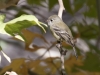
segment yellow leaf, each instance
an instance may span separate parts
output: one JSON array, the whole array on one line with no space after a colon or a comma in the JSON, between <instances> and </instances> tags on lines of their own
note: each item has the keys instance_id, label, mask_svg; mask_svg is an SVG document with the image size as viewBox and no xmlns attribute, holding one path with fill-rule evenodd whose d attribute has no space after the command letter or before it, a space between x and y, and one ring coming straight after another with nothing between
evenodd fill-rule
<instances>
[{"instance_id":1,"label":"yellow leaf","mask_svg":"<svg viewBox=\"0 0 100 75\"><path fill-rule=\"evenodd\" d=\"M48 43L44 37L43 36L43 35L29 31L30 30L23 29L22 31L24 38L25 36L26 42L25 41L26 45L25 43L25 49L31 51L35 51L41 48L46 48L42 46L43 47L36 46L38 45L33 45L33 48L29 48L29 46L35 38L40 38L41 39L46 43Z\"/></svg>"},{"instance_id":2,"label":"yellow leaf","mask_svg":"<svg viewBox=\"0 0 100 75\"><path fill-rule=\"evenodd\" d=\"M5 67L1 70L0 75L1 75L7 71L10 70L17 72L18 72L19 68L21 68L22 64L25 63L25 59L23 58L19 58L21 59L16 59L12 61L10 65Z\"/></svg>"},{"instance_id":3,"label":"yellow leaf","mask_svg":"<svg viewBox=\"0 0 100 75\"><path fill-rule=\"evenodd\" d=\"M0 0L0 9L2 9L12 6L13 6L20 0Z\"/></svg>"},{"instance_id":4,"label":"yellow leaf","mask_svg":"<svg viewBox=\"0 0 100 75\"><path fill-rule=\"evenodd\" d=\"M74 66L82 66L83 65L82 56L79 56L77 60L76 60L75 56L71 56L68 60L65 61L65 66L68 72L71 72Z\"/></svg>"}]
</instances>

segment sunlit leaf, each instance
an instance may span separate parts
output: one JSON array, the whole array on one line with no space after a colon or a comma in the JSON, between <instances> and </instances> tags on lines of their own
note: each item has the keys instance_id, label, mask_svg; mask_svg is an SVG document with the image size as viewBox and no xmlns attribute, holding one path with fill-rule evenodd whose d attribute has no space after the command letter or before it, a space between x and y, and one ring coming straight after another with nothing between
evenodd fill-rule
<instances>
[{"instance_id":1,"label":"sunlit leaf","mask_svg":"<svg viewBox=\"0 0 100 75\"><path fill-rule=\"evenodd\" d=\"M9 35L9 34L13 36L19 35L20 36L25 40L25 39L22 33L21 34L21 30L27 28L31 26L38 25L40 27L46 32L43 26L41 26L38 20L35 16L31 15L23 15L8 22L4 23L3 22L3 21L5 17L2 15L0 17L1 17L0 20L0 24L1 30L0 28L0 33ZM20 39L19 37L18 39Z\"/></svg>"},{"instance_id":2,"label":"sunlit leaf","mask_svg":"<svg viewBox=\"0 0 100 75\"><path fill-rule=\"evenodd\" d=\"M0 24L3 23L4 19L5 19L5 15L0 15Z\"/></svg>"},{"instance_id":3,"label":"sunlit leaf","mask_svg":"<svg viewBox=\"0 0 100 75\"><path fill-rule=\"evenodd\" d=\"M46 27L48 27L48 25L42 22L39 22L40 24Z\"/></svg>"},{"instance_id":4,"label":"sunlit leaf","mask_svg":"<svg viewBox=\"0 0 100 75\"><path fill-rule=\"evenodd\" d=\"M3 22L5 18L5 15L0 15L0 33L10 35L8 34L7 34L5 30L4 29L6 25L5 26L5 22L4 24Z\"/></svg>"},{"instance_id":5,"label":"sunlit leaf","mask_svg":"<svg viewBox=\"0 0 100 75\"><path fill-rule=\"evenodd\" d=\"M45 29L40 25L40 23L39 23L38 19L35 16L32 15L23 15L8 22L6 24L8 25L6 27L10 28L9 27L12 27L13 28L14 27L14 28L17 28L20 30L23 28L29 27L34 25L37 25L40 26L45 31ZM14 26L14 25L17 25L17 26ZM6 30L6 28L5 29ZM17 31L17 29L16 30ZM24 23L25 23L25 24ZM23 26L24 25L24 26Z\"/></svg>"}]
</instances>

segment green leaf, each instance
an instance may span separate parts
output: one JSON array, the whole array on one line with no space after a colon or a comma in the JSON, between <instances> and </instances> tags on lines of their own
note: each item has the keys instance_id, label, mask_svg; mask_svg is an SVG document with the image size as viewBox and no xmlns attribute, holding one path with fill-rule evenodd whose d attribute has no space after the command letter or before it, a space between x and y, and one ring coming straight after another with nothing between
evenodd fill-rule
<instances>
[{"instance_id":1,"label":"green leaf","mask_svg":"<svg viewBox=\"0 0 100 75\"><path fill-rule=\"evenodd\" d=\"M5 19L5 15L0 15L0 24L3 23L4 19Z\"/></svg>"},{"instance_id":2,"label":"green leaf","mask_svg":"<svg viewBox=\"0 0 100 75\"><path fill-rule=\"evenodd\" d=\"M0 15L0 32L1 34L5 34L10 35L7 33L6 32L4 29L6 25L5 26L5 22L4 24L3 22L5 18L5 16L4 15Z\"/></svg>"},{"instance_id":3,"label":"green leaf","mask_svg":"<svg viewBox=\"0 0 100 75\"><path fill-rule=\"evenodd\" d=\"M1 17L1 21L0 19L1 23L0 26L1 30L0 28L0 33L9 35L9 34L13 36L19 35L20 36L25 40L25 39L21 31L23 29L27 28L31 26L38 25L40 27L46 32L44 28L42 28L44 27L40 25L40 23L36 17L32 15L23 15L10 21L5 23L2 22L4 18L3 17L2 15ZM22 38L17 38L20 39ZM5 31L6 31L6 32L5 33Z\"/></svg>"}]
</instances>

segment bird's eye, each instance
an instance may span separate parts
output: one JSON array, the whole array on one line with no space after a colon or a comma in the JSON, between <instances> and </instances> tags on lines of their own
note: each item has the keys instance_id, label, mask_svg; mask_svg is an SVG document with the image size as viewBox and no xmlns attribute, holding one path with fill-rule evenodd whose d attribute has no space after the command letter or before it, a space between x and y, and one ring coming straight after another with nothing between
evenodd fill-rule
<instances>
[{"instance_id":1,"label":"bird's eye","mask_svg":"<svg viewBox=\"0 0 100 75\"><path fill-rule=\"evenodd\" d=\"M54 19L49 20L52 22L53 20Z\"/></svg>"}]
</instances>

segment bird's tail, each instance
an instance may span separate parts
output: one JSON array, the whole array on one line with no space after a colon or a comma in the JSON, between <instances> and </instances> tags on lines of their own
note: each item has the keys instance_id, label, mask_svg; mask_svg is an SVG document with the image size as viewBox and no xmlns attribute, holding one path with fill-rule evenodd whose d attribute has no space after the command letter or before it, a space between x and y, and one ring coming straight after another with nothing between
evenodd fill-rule
<instances>
[{"instance_id":1,"label":"bird's tail","mask_svg":"<svg viewBox=\"0 0 100 75\"><path fill-rule=\"evenodd\" d=\"M76 59L78 59L77 53L75 47L73 45L73 49L75 54Z\"/></svg>"}]
</instances>

